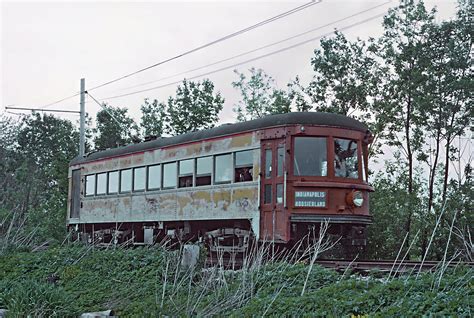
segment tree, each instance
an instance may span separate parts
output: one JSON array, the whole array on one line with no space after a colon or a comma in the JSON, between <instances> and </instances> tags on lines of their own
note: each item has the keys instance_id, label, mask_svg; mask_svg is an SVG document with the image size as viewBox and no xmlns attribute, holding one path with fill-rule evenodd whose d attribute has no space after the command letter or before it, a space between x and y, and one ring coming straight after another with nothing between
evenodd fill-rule
<instances>
[{"instance_id":1,"label":"tree","mask_svg":"<svg viewBox=\"0 0 474 318\"><path fill-rule=\"evenodd\" d=\"M223 107L224 99L219 92L214 93L214 85L210 80L206 79L201 82L189 82L185 80L177 88L175 97L170 96L168 100L168 121L166 127L166 132L172 135L177 135L196 131L202 129L208 129L214 127L218 120L218 116Z\"/></svg>"},{"instance_id":2,"label":"tree","mask_svg":"<svg viewBox=\"0 0 474 318\"><path fill-rule=\"evenodd\" d=\"M18 124L13 123L12 129L0 134L3 141L9 140L9 146L5 147L8 152L3 163L0 179L5 180L6 184L1 188L2 208L6 210L10 217L11 225L18 229L27 228L30 233L34 233L35 240L61 240L64 235L68 186L67 178L69 161L78 154L79 133L70 121L60 119L50 115L42 115L36 113L26 117Z\"/></svg>"},{"instance_id":3,"label":"tree","mask_svg":"<svg viewBox=\"0 0 474 318\"><path fill-rule=\"evenodd\" d=\"M298 78L292 83L292 87L300 88L296 94L296 101L300 108L307 109L313 107L318 111L336 113L356 118L367 123L374 137L374 141L370 147L369 155L379 153L380 146L379 142L386 126L387 118L385 114L387 107L384 75L387 71L376 54L378 47L375 39L370 39L366 42L360 39L350 42L341 32L336 31L333 37L325 37L320 42L321 48L314 51L314 55L311 62L315 74L307 87L302 86Z\"/></svg>"},{"instance_id":4,"label":"tree","mask_svg":"<svg viewBox=\"0 0 474 318\"><path fill-rule=\"evenodd\" d=\"M138 126L128 114L128 110L126 108L114 107L103 103L103 109L98 112L96 116L96 128L93 130L96 135L94 138L95 150L104 150L110 148L114 148L121 145L125 145L133 142L136 137L138 137Z\"/></svg>"},{"instance_id":5,"label":"tree","mask_svg":"<svg viewBox=\"0 0 474 318\"><path fill-rule=\"evenodd\" d=\"M273 78L265 73L262 69L251 68L249 71L250 73L250 78L236 70L234 71L239 77L238 81L232 82L232 86L240 91L242 98L233 110L237 113L237 121L241 122L249 120L263 117L270 114L285 113L290 112L291 100L286 92L275 88Z\"/></svg>"},{"instance_id":6,"label":"tree","mask_svg":"<svg viewBox=\"0 0 474 318\"><path fill-rule=\"evenodd\" d=\"M418 154L423 156L424 132L422 127L426 122L427 115L421 108L422 93L421 86L425 79L426 61L424 50L429 39L429 35L426 31L434 25L434 11L428 12L422 2L416 3L412 0L404 2L396 8L389 11L383 20L384 34L380 39L378 54L383 61L387 68L387 84L385 88L388 93L386 97L387 111L386 115L388 126L388 143L400 148L406 159L408 176L407 181L408 199L414 194L413 181L414 162ZM411 234L413 204L410 199L407 202L409 212L405 224L405 232ZM407 242L411 239L409 235Z\"/></svg>"},{"instance_id":7,"label":"tree","mask_svg":"<svg viewBox=\"0 0 474 318\"><path fill-rule=\"evenodd\" d=\"M288 90L288 96L289 100L295 103L296 111L300 112L311 111L313 108L311 101L308 101L309 98L306 92L306 89L300 81L299 77L297 75L295 79L287 84Z\"/></svg>"},{"instance_id":8,"label":"tree","mask_svg":"<svg viewBox=\"0 0 474 318\"><path fill-rule=\"evenodd\" d=\"M160 136L163 134L167 118L166 109L166 104L162 103L155 99L150 103L150 99L146 98L143 105L141 107L142 115L140 125L142 132L142 136Z\"/></svg>"},{"instance_id":9,"label":"tree","mask_svg":"<svg viewBox=\"0 0 474 318\"><path fill-rule=\"evenodd\" d=\"M381 82L380 70L381 66L377 63L374 51L376 51L375 46L371 41L367 43L359 39L354 42L349 42L342 33L336 31L334 37L321 39L321 49L315 50L315 54L311 61L315 74L306 91L318 111L332 112L347 115L365 115L360 118L367 117L373 109L372 105L377 99Z\"/></svg>"},{"instance_id":10,"label":"tree","mask_svg":"<svg viewBox=\"0 0 474 318\"><path fill-rule=\"evenodd\" d=\"M421 87L423 94L420 102L423 112L427 114L424 130L428 137L435 143L429 152L430 160L425 156L421 157L429 165L429 194L427 212L430 213L433 205L434 195L434 185L438 167L441 160L440 155L442 145L444 141L446 152L442 200L444 201L446 197L448 173L451 151L451 145L453 138L463 135L472 122L474 111L472 100L473 82L473 72L471 66L472 31L464 25L469 22L461 17L458 11L458 19L447 21L431 26L427 31L429 40L427 43L424 56L426 64L424 75L425 79Z\"/></svg>"}]
</instances>

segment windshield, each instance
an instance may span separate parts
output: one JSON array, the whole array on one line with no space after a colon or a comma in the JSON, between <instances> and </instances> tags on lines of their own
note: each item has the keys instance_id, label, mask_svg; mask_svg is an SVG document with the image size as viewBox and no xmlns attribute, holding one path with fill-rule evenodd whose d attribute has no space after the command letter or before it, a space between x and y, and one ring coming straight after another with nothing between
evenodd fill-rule
<instances>
[{"instance_id":1,"label":"windshield","mask_svg":"<svg viewBox=\"0 0 474 318\"><path fill-rule=\"evenodd\" d=\"M299 176L327 176L327 155L326 138L322 137L296 137L294 140L294 175Z\"/></svg>"},{"instance_id":2,"label":"windshield","mask_svg":"<svg viewBox=\"0 0 474 318\"><path fill-rule=\"evenodd\" d=\"M358 178L358 163L357 144L357 140L343 139L334 139L335 158L334 159L335 177Z\"/></svg>"}]
</instances>

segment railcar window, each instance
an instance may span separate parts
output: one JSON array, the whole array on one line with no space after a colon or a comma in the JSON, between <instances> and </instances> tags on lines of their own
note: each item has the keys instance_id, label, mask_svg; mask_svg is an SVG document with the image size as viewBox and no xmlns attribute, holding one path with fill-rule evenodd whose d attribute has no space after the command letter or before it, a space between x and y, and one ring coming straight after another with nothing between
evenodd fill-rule
<instances>
[{"instance_id":1,"label":"railcar window","mask_svg":"<svg viewBox=\"0 0 474 318\"><path fill-rule=\"evenodd\" d=\"M120 171L120 191L121 193L126 192L130 192L132 187L132 169L126 169Z\"/></svg>"},{"instance_id":2,"label":"railcar window","mask_svg":"<svg viewBox=\"0 0 474 318\"><path fill-rule=\"evenodd\" d=\"M101 195L106 194L107 188L107 173L99 173L101 174L97 174L97 178L96 193L97 195Z\"/></svg>"},{"instance_id":3,"label":"railcar window","mask_svg":"<svg viewBox=\"0 0 474 318\"><path fill-rule=\"evenodd\" d=\"M270 204L272 201L272 185L270 184L266 184L264 188L264 204Z\"/></svg>"},{"instance_id":4,"label":"railcar window","mask_svg":"<svg viewBox=\"0 0 474 318\"><path fill-rule=\"evenodd\" d=\"M211 184L212 162L212 158L213 157L209 156L207 157L197 158L196 169L196 186L200 186L209 185Z\"/></svg>"},{"instance_id":5,"label":"railcar window","mask_svg":"<svg viewBox=\"0 0 474 318\"><path fill-rule=\"evenodd\" d=\"M341 139L334 139L335 157L334 161L335 173L335 177L358 178L358 168L357 145L357 140Z\"/></svg>"},{"instance_id":6,"label":"railcar window","mask_svg":"<svg viewBox=\"0 0 474 318\"><path fill-rule=\"evenodd\" d=\"M161 166L159 165L148 166L148 189L159 189L161 185Z\"/></svg>"},{"instance_id":7,"label":"railcar window","mask_svg":"<svg viewBox=\"0 0 474 318\"><path fill-rule=\"evenodd\" d=\"M119 175L118 171L113 171L108 173L108 194L111 194L118 193L119 185Z\"/></svg>"},{"instance_id":8,"label":"railcar window","mask_svg":"<svg viewBox=\"0 0 474 318\"><path fill-rule=\"evenodd\" d=\"M363 152L362 161L362 176L364 181L368 181L367 178L366 167L365 162L367 157L366 152L367 154L367 146L363 146L362 148Z\"/></svg>"},{"instance_id":9,"label":"railcar window","mask_svg":"<svg viewBox=\"0 0 474 318\"><path fill-rule=\"evenodd\" d=\"M183 160L179 162L179 188L186 187L192 187L193 185L193 177L194 163L194 159L190 159L186 160Z\"/></svg>"},{"instance_id":10,"label":"railcar window","mask_svg":"<svg viewBox=\"0 0 474 318\"><path fill-rule=\"evenodd\" d=\"M175 162L171 162L173 163L168 163L163 165L163 187L166 188L175 188L177 185L177 163Z\"/></svg>"},{"instance_id":11,"label":"railcar window","mask_svg":"<svg viewBox=\"0 0 474 318\"><path fill-rule=\"evenodd\" d=\"M235 153L235 169L234 182L238 182L253 181L253 150L249 150L247 151L241 151Z\"/></svg>"},{"instance_id":12,"label":"railcar window","mask_svg":"<svg viewBox=\"0 0 474 318\"><path fill-rule=\"evenodd\" d=\"M272 150L270 149L266 149L265 152L265 178L269 178L271 177L272 167Z\"/></svg>"},{"instance_id":13,"label":"railcar window","mask_svg":"<svg viewBox=\"0 0 474 318\"><path fill-rule=\"evenodd\" d=\"M146 168L144 167L140 167L138 168L134 168L133 191L141 191L145 190L146 180Z\"/></svg>"},{"instance_id":14,"label":"railcar window","mask_svg":"<svg viewBox=\"0 0 474 318\"><path fill-rule=\"evenodd\" d=\"M93 196L95 193L95 175L87 175L86 178L86 184L85 195L88 196Z\"/></svg>"},{"instance_id":15,"label":"railcar window","mask_svg":"<svg viewBox=\"0 0 474 318\"><path fill-rule=\"evenodd\" d=\"M279 204L283 204L283 184L277 184L276 187L276 203Z\"/></svg>"},{"instance_id":16,"label":"railcar window","mask_svg":"<svg viewBox=\"0 0 474 318\"><path fill-rule=\"evenodd\" d=\"M296 137L294 140L294 175L299 176L327 176L327 155L326 138L320 137Z\"/></svg>"},{"instance_id":17,"label":"railcar window","mask_svg":"<svg viewBox=\"0 0 474 318\"><path fill-rule=\"evenodd\" d=\"M230 154L224 154L226 155L221 155L215 156L215 172L214 176L215 180L216 183L220 183L231 182L232 178L232 155Z\"/></svg>"},{"instance_id":18,"label":"railcar window","mask_svg":"<svg viewBox=\"0 0 474 318\"><path fill-rule=\"evenodd\" d=\"M285 158L284 153L284 147L278 147L277 152L277 176L283 176L284 158Z\"/></svg>"}]
</instances>

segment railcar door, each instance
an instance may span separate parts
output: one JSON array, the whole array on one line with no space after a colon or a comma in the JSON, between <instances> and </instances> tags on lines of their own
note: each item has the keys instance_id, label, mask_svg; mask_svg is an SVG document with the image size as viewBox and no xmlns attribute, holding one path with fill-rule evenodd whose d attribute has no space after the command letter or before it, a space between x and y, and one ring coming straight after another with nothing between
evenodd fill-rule
<instances>
[{"instance_id":1,"label":"railcar door","mask_svg":"<svg viewBox=\"0 0 474 318\"><path fill-rule=\"evenodd\" d=\"M81 178L81 174L80 176L81 170L77 169L72 171L72 180L70 203L70 218L79 218L80 204L80 194Z\"/></svg>"},{"instance_id":2,"label":"railcar door","mask_svg":"<svg viewBox=\"0 0 474 318\"><path fill-rule=\"evenodd\" d=\"M286 175L285 162L286 153L284 139L274 139L272 140L263 140L261 148L262 160L261 191L261 200L260 204L261 210L261 220L260 231L262 239L266 241L287 242L289 238L289 227L287 214L285 210L286 200L285 173Z\"/></svg>"}]
</instances>

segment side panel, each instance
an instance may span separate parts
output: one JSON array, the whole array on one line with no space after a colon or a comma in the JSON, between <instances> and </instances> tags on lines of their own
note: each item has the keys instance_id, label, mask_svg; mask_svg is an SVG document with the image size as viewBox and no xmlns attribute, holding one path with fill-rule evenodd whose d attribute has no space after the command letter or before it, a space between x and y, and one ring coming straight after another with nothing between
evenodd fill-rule
<instances>
[{"instance_id":1,"label":"side panel","mask_svg":"<svg viewBox=\"0 0 474 318\"><path fill-rule=\"evenodd\" d=\"M252 132L214 140L207 140L185 145L180 145L158 149L152 149L143 153L139 153L113 158L100 160L71 168L81 167L83 184L87 175L116 170L133 168L197 158L205 156L213 156L247 150L253 150L253 181L236 182L233 178L230 183L184 188L148 190L115 194L83 196L79 214L69 224L140 222L201 221L206 220L250 220L254 233L258 236L259 231L260 215L259 210L258 177L260 170L260 144L258 132Z\"/></svg>"},{"instance_id":2,"label":"side panel","mask_svg":"<svg viewBox=\"0 0 474 318\"><path fill-rule=\"evenodd\" d=\"M83 207L79 223L126 222L193 220L245 219L258 218L258 205L257 182L246 182L246 183L204 187L195 189L182 189L132 194L90 199L88 198L83 201Z\"/></svg>"}]
</instances>

